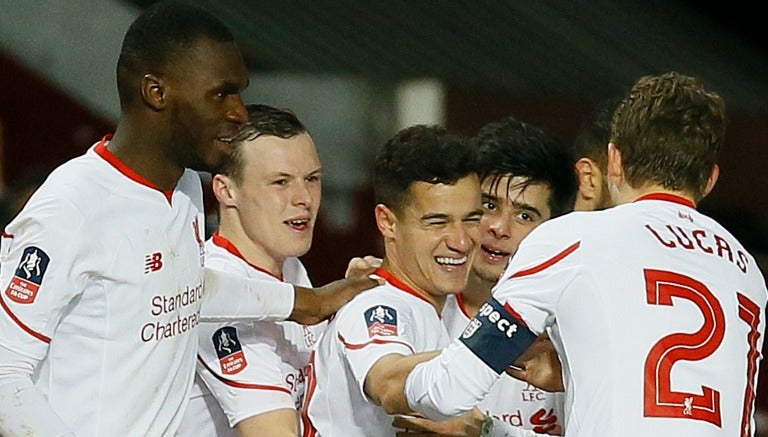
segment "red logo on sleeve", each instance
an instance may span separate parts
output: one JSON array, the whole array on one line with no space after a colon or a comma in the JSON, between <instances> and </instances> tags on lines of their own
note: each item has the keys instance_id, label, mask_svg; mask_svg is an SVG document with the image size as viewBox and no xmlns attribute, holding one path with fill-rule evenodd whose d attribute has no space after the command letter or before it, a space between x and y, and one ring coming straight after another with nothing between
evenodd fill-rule
<instances>
[{"instance_id":1,"label":"red logo on sleeve","mask_svg":"<svg viewBox=\"0 0 768 437\"><path fill-rule=\"evenodd\" d=\"M5 292L6 296L15 302L22 304L30 304L34 302L38 292L49 263L49 257L44 251L34 246L26 247L18 266Z\"/></svg>"},{"instance_id":2,"label":"red logo on sleeve","mask_svg":"<svg viewBox=\"0 0 768 437\"><path fill-rule=\"evenodd\" d=\"M369 335L369 337L380 336L398 336L398 330L397 311L391 307L380 305L368 309L365 313L365 317Z\"/></svg>"},{"instance_id":3,"label":"red logo on sleeve","mask_svg":"<svg viewBox=\"0 0 768 437\"><path fill-rule=\"evenodd\" d=\"M237 332L236 328L227 326L216 331L213 335L212 339L219 360L222 373L228 375L236 374L243 370L248 364L244 355L241 344L237 336Z\"/></svg>"}]
</instances>

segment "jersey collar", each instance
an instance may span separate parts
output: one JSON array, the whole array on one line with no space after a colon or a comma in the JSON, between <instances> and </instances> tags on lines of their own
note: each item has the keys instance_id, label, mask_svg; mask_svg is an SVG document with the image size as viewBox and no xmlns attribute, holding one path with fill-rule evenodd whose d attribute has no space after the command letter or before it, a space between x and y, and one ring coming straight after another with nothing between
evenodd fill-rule
<instances>
[{"instance_id":1,"label":"jersey collar","mask_svg":"<svg viewBox=\"0 0 768 437\"><path fill-rule=\"evenodd\" d=\"M396 288L401 290L418 298L428 303L435 308L435 304L428 299L420 293L397 278L389 271L385 269L380 267L375 270L373 274L378 276L386 280L390 284ZM438 316L440 313L438 310Z\"/></svg>"},{"instance_id":2,"label":"jersey collar","mask_svg":"<svg viewBox=\"0 0 768 437\"><path fill-rule=\"evenodd\" d=\"M106 161L121 173L133 181L152 189L161 192L166 198L170 204L174 190L164 191L148 180L144 178L118 159L105 145L112 139L113 134L106 134L95 147L94 152Z\"/></svg>"},{"instance_id":3,"label":"jersey collar","mask_svg":"<svg viewBox=\"0 0 768 437\"><path fill-rule=\"evenodd\" d=\"M256 270L267 274L281 281L285 281L284 280L283 276L277 276L265 269L255 265L246 260L242 254L232 242L226 238L220 235L219 231L215 231L212 236L212 240L213 244L227 251L231 254L241 259L252 268Z\"/></svg>"},{"instance_id":4,"label":"jersey collar","mask_svg":"<svg viewBox=\"0 0 768 437\"><path fill-rule=\"evenodd\" d=\"M686 206L695 209L696 205L690 200L677 195L672 194L668 193L649 193L636 198L635 202L646 200L656 200L672 202Z\"/></svg>"}]
</instances>

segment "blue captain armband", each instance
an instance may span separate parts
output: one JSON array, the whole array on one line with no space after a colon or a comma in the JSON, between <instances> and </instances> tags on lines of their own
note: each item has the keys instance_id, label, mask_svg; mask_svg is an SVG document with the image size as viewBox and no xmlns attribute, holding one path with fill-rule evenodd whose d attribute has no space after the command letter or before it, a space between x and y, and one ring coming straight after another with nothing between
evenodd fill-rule
<instances>
[{"instance_id":1,"label":"blue captain armband","mask_svg":"<svg viewBox=\"0 0 768 437\"><path fill-rule=\"evenodd\" d=\"M537 335L530 331L525 324L518 320L495 299L492 298L482 305L475 317L471 319L459 338L476 356L497 373L503 373L508 366L514 363L537 339Z\"/></svg>"}]
</instances>

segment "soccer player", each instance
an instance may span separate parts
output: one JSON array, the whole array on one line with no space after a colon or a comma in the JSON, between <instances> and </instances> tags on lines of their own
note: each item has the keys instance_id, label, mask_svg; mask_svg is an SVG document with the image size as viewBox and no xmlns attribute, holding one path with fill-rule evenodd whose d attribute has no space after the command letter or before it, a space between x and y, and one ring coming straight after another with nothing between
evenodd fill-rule
<instances>
[{"instance_id":1,"label":"soccer player","mask_svg":"<svg viewBox=\"0 0 768 437\"><path fill-rule=\"evenodd\" d=\"M402 396L404 379L399 374L400 366L411 369L410 357L416 353L435 350L447 345L449 338L440 316L447 295L464 290L479 236L478 228L482 210L479 182L474 165L474 151L467 141L448 134L442 128L420 125L404 129L391 138L378 153L374 168L375 216L378 228L384 239L385 257L377 273L387 283L359 295L338 312L317 345L311 362L303 413L304 436L383 436L396 434L389 412L403 409L403 405L393 405L390 400ZM475 423L478 433L483 416L477 413Z\"/></svg>"},{"instance_id":2,"label":"soccer player","mask_svg":"<svg viewBox=\"0 0 768 437\"><path fill-rule=\"evenodd\" d=\"M696 211L696 204L715 186L719 173L717 158L726 123L723 100L705 88L695 78L673 72L639 79L614 113L607 165L609 194L616 207L600 212L574 213L543 223L526 237L488 300L458 339L434 359L416 366L406 380L408 406L434 419L467 412L484 396L501 374L547 327L562 362L566 397L566 435L681 435L714 436L753 435L755 386L765 325L766 285L756 263L733 236L714 221Z\"/></svg>"},{"instance_id":3,"label":"soccer player","mask_svg":"<svg viewBox=\"0 0 768 437\"><path fill-rule=\"evenodd\" d=\"M316 322L327 316L362 287L375 285L369 278L332 283L330 287L316 290L285 284L245 279L204 269L204 217L201 181L195 170L216 171L233 148L232 140L248 117L239 93L248 83L248 74L231 32L213 16L194 6L162 2L147 9L127 30L117 67L117 81L122 113L114 136L107 136L81 156L56 168L3 233L0 259L0 435L28 435L173 435L179 425L194 376L198 325L203 317L220 318L286 319ZM233 299L221 308L214 303L201 306L204 297L225 292Z\"/></svg>"},{"instance_id":4,"label":"soccer player","mask_svg":"<svg viewBox=\"0 0 768 437\"><path fill-rule=\"evenodd\" d=\"M579 133L574 143L575 168L578 180L578 190L576 194L573 209L577 211L588 211L601 210L609 207L610 198L608 193L606 168L607 162L607 149L611 134L610 125L613 113L621 99L614 98L602 101L595 109Z\"/></svg>"},{"instance_id":5,"label":"soccer player","mask_svg":"<svg viewBox=\"0 0 768 437\"><path fill-rule=\"evenodd\" d=\"M265 105L247 105L251 131L247 140L239 142L220 173L213 176L212 185L218 204L219 228L206 243L206 266L246 277L311 286L306 270L298 258L309 250L321 197L322 167L313 141L305 127L292 112ZM197 436L254 435L287 436L298 434L298 410L304 393L304 367L308 364L310 351L325 324L308 326L292 322L261 321L257 322L205 322L201 324L197 378L179 435ZM227 293L221 293L213 298L229 300Z\"/></svg>"},{"instance_id":6,"label":"soccer player","mask_svg":"<svg viewBox=\"0 0 768 437\"><path fill-rule=\"evenodd\" d=\"M478 167L482 190L484 214L480 224L481 236L478 254L474 259L466 290L449 298L442 316L452 338L457 338L470 320L491 296L491 290L523 238L542 222L569 212L572 206L576 185L571 156L567 147L555 137L531 125L511 118L487 124L480 130L474 140L478 149ZM548 393L508 376L503 376L479 405L480 409L494 419L499 427L512 425L547 434L560 434L562 425L563 397L562 393Z\"/></svg>"}]
</instances>

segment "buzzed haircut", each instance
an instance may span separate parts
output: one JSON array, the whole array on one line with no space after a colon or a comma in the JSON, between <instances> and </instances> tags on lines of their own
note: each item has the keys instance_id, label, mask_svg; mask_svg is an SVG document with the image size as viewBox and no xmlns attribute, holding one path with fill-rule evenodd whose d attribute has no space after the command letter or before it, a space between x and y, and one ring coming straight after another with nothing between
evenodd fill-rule
<instances>
[{"instance_id":1,"label":"buzzed haircut","mask_svg":"<svg viewBox=\"0 0 768 437\"><path fill-rule=\"evenodd\" d=\"M306 127L291 110L279 108L263 104L250 104L246 106L249 116L249 122L243 125L237 137L237 145L232 153L228 156L223 165L220 173L228 176L238 184L242 182L244 162L242 155L242 146L244 142L254 140L261 136L268 135L288 139L307 132Z\"/></svg>"},{"instance_id":2,"label":"buzzed haircut","mask_svg":"<svg viewBox=\"0 0 768 437\"><path fill-rule=\"evenodd\" d=\"M138 95L134 92L136 85L143 75L148 73L163 74L167 66L173 65L173 60L188 50L201 38L207 38L217 42L227 42L234 41L233 35L226 25L213 15L202 8L176 1L161 1L150 6L130 25L125 35L117 65L117 86L122 108Z\"/></svg>"},{"instance_id":3,"label":"buzzed haircut","mask_svg":"<svg viewBox=\"0 0 768 437\"><path fill-rule=\"evenodd\" d=\"M375 160L374 171L374 190L376 203L385 205L397 213L401 212L409 199L411 186L416 182L453 185L459 180L476 172L474 149L467 139L447 132L444 128L432 125L416 125L401 130L388 140L379 151Z\"/></svg>"},{"instance_id":4,"label":"buzzed haircut","mask_svg":"<svg viewBox=\"0 0 768 437\"><path fill-rule=\"evenodd\" d=\"M574 160L578 160L585 157L595 162L604 171L607 167L607 150L611 135L611 123L614 111L622 100L618 97L613 97L602 101L598 104L582 126L574 142L573 153Z\"/></svg>"},{"instance_id":5,"label":"buzzed haircut","mask_svg":"<svg viewBox=\"0 0 768 437\"><path fill-rule=\"evenodd\" d=\"M626 181L634 188L656 183L669 190L689 192L698 200L703 197L712 169L716 165L727 122L724 102L718 94L706 90L698 79L674 71L656 76L644 76L635 84L616 110L613 116L611 141L620 152Z\"/></svg>"},{"instance_id":6,"label":"buzzed haircut","mask_svg":"<svg viewBox=\"0 0 768 437\"><path fill-rule=\"evenodd\" d=\"M518 187L524 189L531 184L546 184L550 189L549 207L553 217L572 211L573 201L577 188L577 181L573 166L573 156L568 146L557 137L539 128L511 117L490 123L482 127L473 139L478 155L478 172L482 183L490 177L491 185L496 186L503 177L518 177L524 179L523 185L506 186L507 192Z\"/></svg>"}]
</instances>

